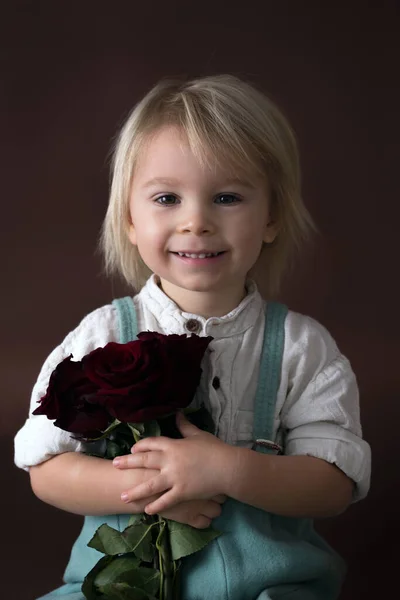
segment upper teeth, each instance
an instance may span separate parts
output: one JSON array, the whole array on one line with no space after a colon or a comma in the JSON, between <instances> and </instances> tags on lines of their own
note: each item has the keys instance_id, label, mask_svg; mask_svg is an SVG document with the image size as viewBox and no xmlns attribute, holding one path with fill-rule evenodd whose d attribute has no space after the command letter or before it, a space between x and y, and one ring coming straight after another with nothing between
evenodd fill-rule
<instances>
[{"instance_id":1,"label":"upper teeth","mask_svg":"<svg viewBox=\"0 0 400 600\"><path fill-rule=\"evenodd\" d=\"M186 253L178 252L179 255L182 256L193 258L204 258L209 257L216 256L220 253L219 252L211 253L206 253L208 254L203 253L199 254L190 253Z\"/></svg>"}]
</instances>

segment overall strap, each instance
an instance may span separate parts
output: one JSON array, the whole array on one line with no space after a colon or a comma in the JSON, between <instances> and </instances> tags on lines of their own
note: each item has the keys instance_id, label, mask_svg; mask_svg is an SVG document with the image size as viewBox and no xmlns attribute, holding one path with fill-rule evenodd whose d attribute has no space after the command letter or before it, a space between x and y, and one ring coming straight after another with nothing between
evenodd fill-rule
<instances>
[{"instance_id":1,"label":"overall strap","mask_svg":"<svg viewBox=\"0 0 400 600\"><path fill-rule=\"evenodd\" d=\"M266 306L264 337L263 348L261 358L258 385L255 402L253 433L253 438L256 442L257 450L266 453L276 449L272 441L276 399L280 382L281 366L284 347L284 323L288 311L287 307L279 303L268 302ZM132 298L128 296L113 300L113 304L116 308L118 313L119 333L120 343L126 343L136 339L138 331L135 307Z\"/></svg>"},{"instance_id":2,"label":"overall strap","mask_svg":"<svg viewBox=\"0 0 400 600\"><path fill-rule=\"evenodd\" d=\"M118 315L119 333L119 343L126 343L134 340L137 338L138 330L136 314L135 308L132 297L127 296L125 297L113 300L112 304L116 307Z\"/></svg>"},{"instance_id":3,"label":"overall strap","mask_svg":"<svg viewBox=\"0 0 400 600\"><path fill-rule=\"evenodd\" d=\"M266 306L264 337L263 349L260 364L258 387L255 402L253 433L253 438L258 451L266 453L277 449L274 445L272 440L277 392L279 388L285 335L284 326L288 310L286 306L276 302L268 302Z\"/></svg>"}]
</instances>

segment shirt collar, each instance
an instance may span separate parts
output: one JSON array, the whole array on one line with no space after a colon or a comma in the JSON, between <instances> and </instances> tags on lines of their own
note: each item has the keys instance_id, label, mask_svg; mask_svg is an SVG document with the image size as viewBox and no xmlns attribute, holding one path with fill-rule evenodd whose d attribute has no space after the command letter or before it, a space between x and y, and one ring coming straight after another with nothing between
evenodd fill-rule
<instances>
[{"instance_id":1,"label":"shirt collar","mask_svg":"<svg viewBox=\"0 0 400 600\"><path fill-rule=\"evenodd\" d=\"M264 302L254 281L250 279L246 282L247 294L237 307L224 316L207 318L194 314L182 311L174 301L168 297L158 285L159 278L153 273L140 293L140 298L146 307L160 324L164 332L170 334L179 334L188 333L185 324L190 320L196 319L201 325L197 335L209 335L215 338L225 338L240 334L254 326L264 306Z\"/></svg>"}]
</instances>

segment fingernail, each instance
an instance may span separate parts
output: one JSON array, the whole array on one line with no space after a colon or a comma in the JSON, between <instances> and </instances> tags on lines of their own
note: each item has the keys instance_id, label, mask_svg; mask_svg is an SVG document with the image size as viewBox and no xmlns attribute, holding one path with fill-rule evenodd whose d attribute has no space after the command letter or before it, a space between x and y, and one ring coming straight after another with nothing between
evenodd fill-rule
<instances>
[{"instance_id":1,"label":"fingernail","mask_svg":"<svg viewBox=\"0 0 400 600\"><path fill-rule=\"evenodd\" d=\"M120 459L121 458L116 457L118 458L114 458L113 461L113 465L118 466L119 466L121 462Z\"/></svg>"},{"instance_id":2,"label":"fingernail","mask_svg":"<svg viewBox=\"0 0 400 600\"><path fill-rule=\"evenodd\" d=\"M125 502L129 501L128 500L128 494L125 492L124 491L121 495L121 500Z\"/></svg>"}]
</instances>

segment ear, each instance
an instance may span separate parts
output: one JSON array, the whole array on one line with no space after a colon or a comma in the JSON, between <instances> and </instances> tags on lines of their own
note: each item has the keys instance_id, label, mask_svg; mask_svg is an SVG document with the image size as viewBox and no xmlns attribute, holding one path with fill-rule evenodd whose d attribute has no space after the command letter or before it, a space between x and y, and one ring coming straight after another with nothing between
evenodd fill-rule
<instances>
[{"instance_id":1,"label":"ear","mask_svg":"<svg viewBox=\"0 0 400 600\"><path fill-rule=\"evenodd\" d=\"M137 245L137 240L136 231L133 223L131 221L129 224L128 235L128 237L132 245Z\"/></svg>"},{"instance_id":2,"label":"ear","mask_svg":"<svg viewBox=\"0 0 400 600\"><path fill-rule=\"evenodd\" d=\"M276 222L272 220L269 220L266 226L266 229L263 237L263 241L268 244L272 244L275 240L276 237L278 233L278 226Z\"/></svg>"}]
</instances>

